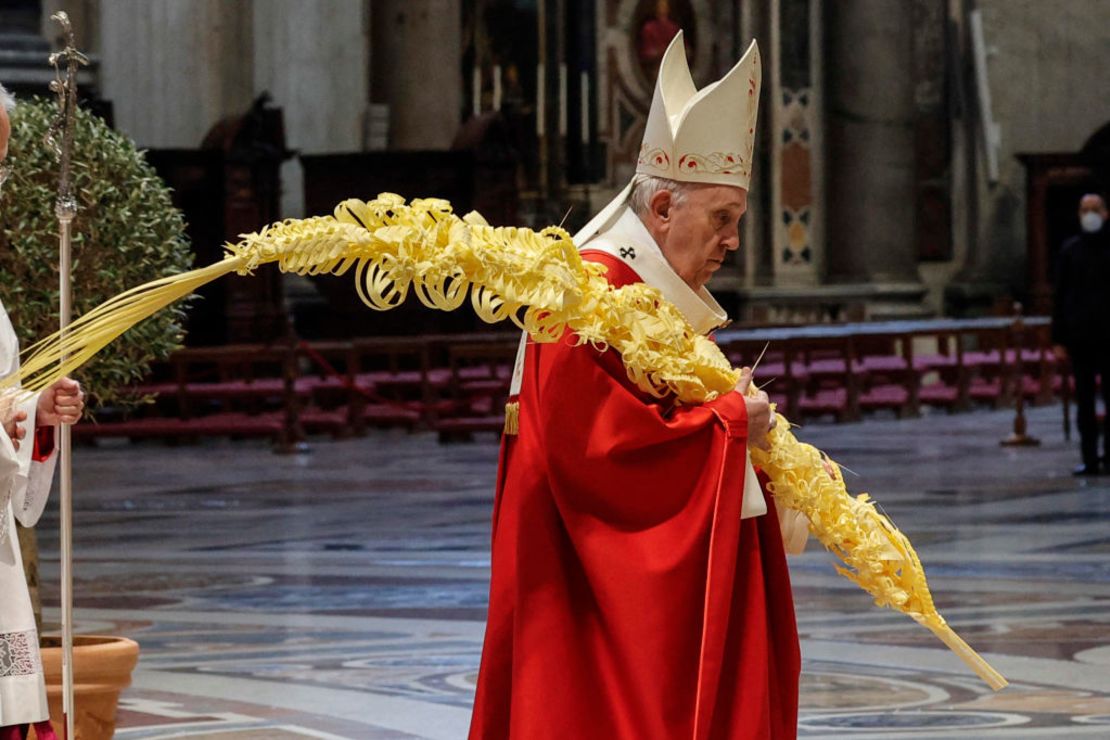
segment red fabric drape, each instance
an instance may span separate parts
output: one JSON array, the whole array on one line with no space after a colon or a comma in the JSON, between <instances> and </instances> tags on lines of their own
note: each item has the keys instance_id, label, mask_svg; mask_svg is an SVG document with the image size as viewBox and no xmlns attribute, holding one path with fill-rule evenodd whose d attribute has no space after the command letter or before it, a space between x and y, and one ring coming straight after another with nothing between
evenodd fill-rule
<instances>
[{"instance_id":1,"label":"red fabric drape","mask_svg":"<svg viewBox=\"0 0 1110 740\"><path fill-rule=\"evenodd\" d=\"M11 725L0 727L0 740L25 740L29 735L31 725L25 725ZM33 725L35 730L36 740L59 740L49 720L44 720Z\"/></svg>"},{"instance_id":2,"label":"red fabric drape","mask_svg":"<svg viewBox=\"0 0 1110 740\"><path fill-rule=\"evenodd\" d=\"M494 507L490 607L470 738L540 740L547 738L665 740L680 738L790 738L796 735L797 691L800 661L788 573L772 500L767 515L741 521L747 420L743 399L736 393L700 406L675 408L644 396L629 382L618 353L574 346L566 339L553 345L529 345L521 394L519 435L504 438ZM591 255L610 266L610 279L618 285L638 280L634 272L612 257Z\"/></svg>"},{"instance_id":3,"label":"red fabric drape","mask_svg":"<svg viewBox=\"0 0 1110 740\"><path fill-rule=\"evenodd\" d=\"M43 462L48 459L55 449L55 428L52 426L37 427L34 432L34 447L32 453L32 459L37 462Z\"/></svg>"}]
</instances>

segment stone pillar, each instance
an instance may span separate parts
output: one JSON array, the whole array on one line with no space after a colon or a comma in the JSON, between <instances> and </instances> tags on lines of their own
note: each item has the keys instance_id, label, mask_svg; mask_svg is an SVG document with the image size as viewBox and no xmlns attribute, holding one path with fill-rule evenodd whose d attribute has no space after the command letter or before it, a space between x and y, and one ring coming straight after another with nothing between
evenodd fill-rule
<instances>
[{"instance_id":1,"label":"stone pillar","mask_svg":"<svg viewBox=\"0 0 1110 740\"><path fill-rule=\"evenodd\" d=\"M462 97L461 60L461 0L374 0L372 4L373 100L390 106L390 149L447 149L460 126Z\"/></svg>"},{"instance_id":2,"label":"stone pillar","mask_svg":"<svg viewBox=\"0 0 1110 740\"><path fill-rule=\"evenodd\" d=\"M198 147L211 126L224 117L246 111L253 99L253 72L252 3L248 0L117 0L101 4L101 39L103 95L114 102L116 126L136 140L140 146L155 148Z\"/></svg>"},{"instance_id":3,"label":"stone pillar","mask_svg":"<svg viewBox=\"0 0 1110 740\"><path fill-rule=\"evenodd\" d=\"M746 2L740 4L738 15L737 42L733 45L732 64L740 58L753 39L762 44L763 75L760 102L761 109L753 155L753 170L749 190L748 210L741 222L741 247L736 258L743 266L739 290L749 293L756 286L770 285L773 281L774 247L772 234L777 230L772 204L775 196L772 152L775 148L773 136L768 133L770 116L766 112L770 95L769 70L771 63L768 56L771 35L771 8L761 4Z\"/></svg>"},{"instance_id":4,"label":"stone pillar","mask_svg":"<svg viewBox=\"0 0 1110 740\"><path fill-rule=\"evenodd\" d=\"M913 51L912 16L905 4L886 0L839 0L827 4L828 134L828 267L831 282L899 285L919 285L915 244L915 181Z\"/></svg>"},{"instance_id":5,"label":"stone pillar","mask_svg":"<svg viewBox=\"0 0 1110 740\"><path fill-rule=\"evenodd\" d=\"M275 105L282 107L287 147L301 153L354 152L364 150L370 90L369 69L369 6L362 0L318 0L309 4L299 0L268 0L254 3L254 88L256 92L270 91ZM300 217L304 215L303 195L303 173L299 161L292 159L282 166L282 217Z\"/></svg>"}]
</instances>

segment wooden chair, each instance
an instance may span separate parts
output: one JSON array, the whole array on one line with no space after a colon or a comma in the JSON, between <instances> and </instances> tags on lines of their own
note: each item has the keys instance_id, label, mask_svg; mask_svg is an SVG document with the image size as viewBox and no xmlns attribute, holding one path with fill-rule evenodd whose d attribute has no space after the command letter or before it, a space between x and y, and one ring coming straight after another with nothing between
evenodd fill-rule
<instances>
[{"instance_id":1,"label":"wooden chair","mask_svg":"<svg viewBox=\"0 0 1110 740\"><path fill-rule=\"evenodd\" d=\"M923 336L935 343L936 352L916 353L913 358L914 368L919 377L918 404L944 408L951 412L968 409L970 405L969 386L969 374L963 360L963 347L958 331L950 329L937 329L917 336Z\"/></svg>"},{"instance_id":2,"label":"wooden chair","mask_svg":"<svg viewBox=\"0 0 1110 740\"><path fill-rule=\"evenodd\" d=\"M914 368L913 357L912 336L907 333L859 335L854 341L860 367L863 371L865 382L859 401L861 411L884 409L893 410L897 416L916 415L919 411L920 373Z\"/></svg>"},{"instance_id":3,"label":"wooden chair","mask_svg":"<svg viewBox=\"0 0 1110 740\"><path fill-rule=\"evenodd\" d=\"M860 416L860 401L861 389L867 381L867 372L858 358L855 349L855 337L849 334L822 337L793 338L786 343L804 361L807 378L804 394L800 398L798 403L800 417L832 414L838 422L858 420Z\"/></svg>"},{"instance_id":4,"label":"wooden chair","mask_svg":"<svg viewBox=\"0 0 1110 740\"><path fill-rule=\"evenodd\" d=\"M353 340L349 363L356 395L352 397L353 410L352 415L355 433L360 433L368 426L400 426L410 428L430 426L435 418L435 393L429 341L422 337L373 337Z\"/></svg>"},{"instance_id":5,"label":"wooden chair","mask_svg":"<svg viewBox=\"0 0 1110 740\"><path fill-rule=\"evenodd\" d=\"M175 409L161 416L138 416L76 426L75 432L79 438L122 436L133 438L166 438L182 441L208 436L271 437L278 451L291 451L304 436L299 417L302 395L295 385L298 373L295 346L290 343L263 345L244 344L183 349L176 352L167 360L174 381L136 387L141 391L157 391L176 400Z\"/></svg>"},{"instance_id":6,"label":"wooden chair","mask_svg":"<svg viewBox=\"0 0 1110 740\"><path fill-rule=\"evenodd\" d=\"M509 393L511 378L519 341L518 337L510 341L459 342L447 345L450 381L443 391L445 397L453 402L450 413L441 414L434 424L442 442L467 437L475 432L486 431L500 432L504 427L504 409Z\"/></svg>"}]
</instances>

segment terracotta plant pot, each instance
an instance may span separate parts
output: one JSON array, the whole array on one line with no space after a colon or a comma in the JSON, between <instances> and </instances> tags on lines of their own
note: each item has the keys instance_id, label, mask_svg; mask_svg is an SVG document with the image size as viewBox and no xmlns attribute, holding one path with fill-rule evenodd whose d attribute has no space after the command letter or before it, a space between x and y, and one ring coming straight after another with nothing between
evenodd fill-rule
<instances>
[{"instance_id":1,"label":"terracotta plant pot","mask_svg":"<svg viewBox=\"0 0 1110 740\"><path fill-rule=\"evenodd\" d=\"M138 661L139 646L134 640L111 636L81 635L74 637L74 660L75 740L110 740L115 733L116 712L120 691L131 684L131 673ZM51 722L59 738L65 738L62 706L62 679L60 638L46 638L41 651L46 683Z\"/></svg>"}]
</instances>

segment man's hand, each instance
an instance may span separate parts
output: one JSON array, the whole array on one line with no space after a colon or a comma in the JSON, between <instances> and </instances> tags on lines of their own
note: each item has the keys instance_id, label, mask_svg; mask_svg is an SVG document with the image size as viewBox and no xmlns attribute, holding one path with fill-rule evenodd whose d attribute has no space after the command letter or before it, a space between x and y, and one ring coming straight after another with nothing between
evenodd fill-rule
<instances>
[{"instance_id":1,"label":"man's hand","mask_svg":"<svg viewBox=\"0 0 1110 740\"><path fill-rule=\"evenodd\" d=\"M769 449L767 434L775 425L776 421L775 416L771 410L768 396L764 391L750 389L752 372L748 367L741 370L741 377L736 390L743 395L747 409L748 423L748 445L764 449Z\"/></svg>"},{"instance_id":2,"label":"man's hand","mask_svg":"<svg viewBox=\"0 0 1110 740\"><path fill-rule=\"evenodd\" d=\"M28 414L23 411L16 411L5 416L3 423L4 432L10 437L14 450L19 450L21 440L26 436L25 422Z\"/></svg>"},{"instance_id":3,"label":"man's hand","mask_svg":"<svg viewBox=\"0 0 1110 740\"><path fill-rule=\"evenodd\" d=\"M59 424L72 424L77 422L81 417L84 407L84 394L77 382L67 377L59 380L41 393L37 405L36 426L53 426Z\"/></svg>"},{"instance_id":4,"label":"man's hand","mask_svg":"<svg viewBox=\"0 0 1110 740\"><path fill-rule=\"evenodd\" d=\"M1057 360L1062 361L1066 360L1068 357L1068 353L1066 347L1058 344L1053 346L1053 352Z\"/></svg>"}]
</instances>

